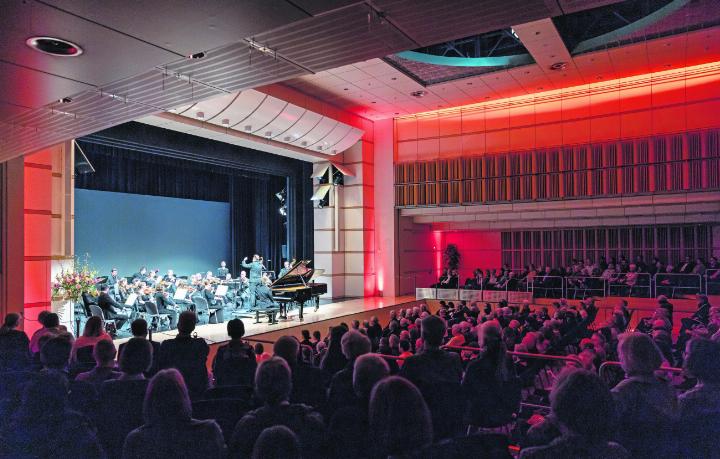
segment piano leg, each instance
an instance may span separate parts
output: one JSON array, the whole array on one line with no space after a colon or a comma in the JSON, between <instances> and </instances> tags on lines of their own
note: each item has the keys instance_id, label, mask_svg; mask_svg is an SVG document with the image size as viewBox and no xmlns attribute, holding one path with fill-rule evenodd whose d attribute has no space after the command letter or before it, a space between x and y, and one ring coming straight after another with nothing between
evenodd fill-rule
<instances>
[{"instance_id":1,"label":"piano leg","mask_svg":"<svg viewBox=\"0 0 720 459\"><path fill-rule=\"evenodd\" d=\"M299 304L299 315L298 317L300 321L303 321L303 312L304 302L300 301Z\"/></svg>"},{"instance_id":2,"label":"piano leg","mask_svg":"<svg viewBox=\"0 0 720 459\"><path fill-rule=\"evenodd\" d=\"M255 324L260 323L260 314L259 310L255 310L256 318Z\"/></svg>"},{"instance_id":3,"label":"piano leg","mask_svg":"<svg viewBox=\"0 0 720 459\"><path fill-rule=\"evenodd\" d=\"M319 309L319 295L314 297L315 303L315 307L314 312L317 312Z\"/></svg>"}]
</instances>

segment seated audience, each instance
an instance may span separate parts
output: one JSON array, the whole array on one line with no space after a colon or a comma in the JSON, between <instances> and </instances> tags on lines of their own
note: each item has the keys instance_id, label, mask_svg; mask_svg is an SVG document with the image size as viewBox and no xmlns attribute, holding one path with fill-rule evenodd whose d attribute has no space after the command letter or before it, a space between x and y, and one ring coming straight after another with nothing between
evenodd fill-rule
<instances>
[{"instance_id":1,"label":"seated audience","mask_svg":"<svg viewBox=\"0 0 720 459\"><path fill-rule=\"evenodd\" d=\"M293 430L281 425L265 428L259 436L253 449L251 459L302 459L299 441Z\"/></svg>"},{"instance_id":2,"label":"seated audience","mask_svg":"<svg viewBox=\"0 0 720 459\"><path fill-rule=\"evenodd\" d=\"M0 327L0 372L23 370L29 365L29 340L25 332L17 329L20 324L21 314L13 313L9 313L5 317L2 327Z\"/></svg>"},{"instance_id":3,"label":"seated audience","mask_svg":"<svg viewBox=\"0 0 720 459\"><path fill-rule=\"evenodd\" d=\"M33 354L37 354L40 350L40 339L44 336L48 335L55 336L61 332L60 327L59 318L57 314L46 311L42 311L38 316L38 320L42 325L42 327L34 333L30 340L30 352Z\"/></svg>"},{"instance_id":4,"label":"seated audience","mask_svg":"<svg viewBox=\"0 0 720 459\"><path fill-rule=\"evenodd\" d=\"M342 352L341 345L341 341L342 337L348 329L340 325L331 328L328 348L321 362L320 367L329 374L334 374L343 369L347 364L347 360Z\"/></svg>"},{"instance_id":5,"label":"seated audience","mask_svg":"<svg viewBox=\"0 0 720 459\"><path fill-rule=\"evenodd\" d=\"M462 402L460 394L460 387L463 371L461 360L457 353L447 352L440 348L446 332L445 322L439 316L426 316L421 323L421 333L423 341L423 349L416 354L405 359L400 375L411 381L422 393L429 406L437 439L455 436L461 430L462 416L457 416L457 407Z\"/></svg>"},{"instance_id":6,"label":"seated audience","mask_svg":"<svg viewBox=\"0 0 720 459\"><path fill-rule=\"evenodd\" d=\"M140 318L134 320L131 324L131 330L133 338L137 338L147 340L148 334L148 325L146 320ZM158 372L158 364L157 360L159 353L160 343L156 341L148 340L152 348L152 362L149 369L145 374L146 377L150 377ZM123 350L127 343L121 343L118 348L118 354L122 359Z\"/></svg>"},{"instance_id":7,"label":"seated audience","mask_svg":"<svg viewBox=\"0 0 720 459\"><path fill-rule=\"evenodd\" d=\"M720 435L720 364L720 343L703 338L694 338L686 344L684 367L685 372L689 377L696 378L697 382L694 387L678 397L679 407L679 421L676 435L680 443L679 452L686 457L699 458L707 458L720 456L717 446L717 439Z\"/></svg>"},{"instance_id":8,"label":"seated audience","mask_svg":"<svg viewBox=\"0 0 720 459\"><path fill-rule=\"evenodd\" d=\"M597 375L584 370L568 369L559 378L550 396L553 419L557 422L558 430L563 433L546 445L523 449L520 454L520 459L557 458L626 458L630 457L626 450L617 443L612 442L616 417L612 396L607 388Z\"/></svg>"},{"instance_id":9,"label":"seated audience","mask_svg":"<svg viewBox=\"0 0 720 459\"><path fill-rule=\"evenodd\" d=\"M269 427L280 425L286 426L298 436L300 443L303 457L316 457L323 448L324 430L323 419L321 415L306 405L289 403L289 398L292 391L292 379L289 366L282 358L273 357L258 366L255 377L255 393L264 406L246 414L236 425L229 445L231 457L238 458L247 458L251 456L254 444L263 430Z\"/></svg>"},{"instance_id":10,"label":"seated audience","mask_svg":"<svg viewBox=\"0 0 720 459\"><path fill-rule=\"evenodd\" d=\"M290 397L290 402L305 404L314 407L318 409L322 408L325 402L327 387L329 383L329 375L320 369L309 364L298 360L299 344L296 338L291 336L283 336L276 341L273 348L274 355L284 359L290 368L292 377L292 391Z\"/></svg>"},{"instance_id":11,"label":"seated audience","mask_svg":"<svg viewBox=\"0 0 720 459\"><path fill-rule=\"evenodd\" d=\"M144 424L130 433L125 440L122 457L126 459L163 458L198 458L209 459L225 457L226 449L222 433L216 422L211 420L197 420L192 418L192 408L187 387L180 372L174 369L161 371L153 377L147 389L143 407Z\"/></svg>"},{"instance_id":12,"label":"seated audience","mask_svg":"<svg viewBox=\"0 0 720 459\"><path fill-rule=\"evenodd\" d=\"M256 360L258 364L262 362L263 361L268 360L271 356L269 353L265 352L263 344L259 342L255 344L254 348L254 352Z\"/></svg>"},{"instance_id":13,"label":"seated audience","mask_svg":"<svg viewBox=\"0 0 720 459\"><path fill-rule=\"evenodd\" d=\"M93 349L93 355L96 365L92 370L78 374L75 379L79 381L89 382L98 388L103 382L120 377L121 373L115 370L115 363L116 349L112 341L103 340L96 343Z\"/></svg>"},{"instance_id":14,"label":"seated audience","mask_svg":"<svg viewBox=\"0 0 720 459\"><path fill-rule=\"evenodd\" d=\"M73 337L68 333L63 333L56 336L48 335L47 336L53 336L45 341L40 350L40 361L42 365L42 373L56 373L67 378L69 377L68 368L69 360L71 352Z\"/></svg>"},{"instance_id":15,"label":"seated audience","mask_svg":"<svg viewBox=\"0 0 720 459\"><path fill-rule=\"evenodd\" d=\"M76 364L80 363L78 359L78 350L84 348L93 348L95 344L102 340L107 340L112 341L112 338L104 331L102 318L95 316L88 318L88 319L83 330L82 336L79 337L74 341L71 353L71 364Z\"/></svg>"},{"instance_id":16,"label":"seated audience","mask_svg":"<svg viewBox=\"0 0 720 459\"><path fill-rule=\"evenodd\" d=\"M91 422L83 415L68 408L68 393L67 380L59 373L45 372L29 380L26 385L21 404L11 417L7 419L0 433L0 457L15 458L104 458L105 454L97 439L95 430ZM68 354L70 350L70 343L66 340ZM45 347L53 341L63 338L52 338Z\"/></svg>"},{"instance_id":17,"label":"seated audience","mask_svg":"<svg viewBox=\"0 0 720 459\"><path fill-rule=\"evenodd\" d=\"M369 425L369 438L371 442L368 446L372 452L372 457L384 458L393 457L410 457L414 453L431 444L433 437L432 419L425 400L419 390L409 381L400 377L389 377L382 380L375 385L371 393L368 413Z\"/></svg>"},{"instance_id":18,"label":"seated audience","mask_svg":"<svg viewBox=\"0 0 720 459\"><path fill-rule=\"evenodd\" d=\"M176 338L163 341L160 347L158 359L158 364L161 369L175 368L183 375L183 379L192 398L200 397L208 387L208 375L206 363L209 352L209 345L201 338L196 338L191 335L195 328L197 321L197 315L191 311L186 311L180 314L178 325L178 333Z\"/></svg>"},{"instance_id":19,"label":"seated audience","mask_svg":"<svg viewBox=\"0 0 720 459\"><path fill-rule=\"evenodd\" d=\"M499 324L493 320L481 324L478 336L479 346L482 350L480 356L470 362L466 370L462 384L465 397L469 401L465 415L466 424L482 428L495 428L506 427L506 433L511 429L515 414L519 412L521 397L521 385L502 338Z\"/></svg>"},{"instance_id":20,"label":"seated audience","mask_svg":"<svg viewBox=\"0 0 720 459\"><path fill-rule=\"evenodd\" d=\"M231 339L227 344L222 345L218 348L212 364L213 373L217 386L239 385L252 386L257 363L253 348L241 339L245 333L245 326L241 319L236 318L229 321L227 325L227 332Z\"/></svg>"},{"instance_id":21,"label":"seated audience","mask_svg":"<svg viewBox=\"0 0 720 459\"><path fill-rule=\"evenodd\" d=\"M620 336L618 348L619 356L626 378L611 390L615 400L618 414L618 441L635 457L655 457L659 454L668 456L674 454L672 427L675 421L677 404L674 390L667 381L659 378L655 374L662 364L662 354L651 338L647 335L639 333L627 333Z\"/></svg>"},{"instance_id":22,"label":"seated audience","mask_svg":"<svg viewBox=\"0 0 720 459\"><path fill-rule=\"evenodd\" d=\"M350 330L343 335L341 339L341 346L342 352L348 362L345 368L334 374L330 383L328 394L328 412L333 412L340 407L346 404L352 404L354 400L353 379L355 360L360 356L371 352L371 344L369 338L356 330Z\"/></svg>"}]
</instances>

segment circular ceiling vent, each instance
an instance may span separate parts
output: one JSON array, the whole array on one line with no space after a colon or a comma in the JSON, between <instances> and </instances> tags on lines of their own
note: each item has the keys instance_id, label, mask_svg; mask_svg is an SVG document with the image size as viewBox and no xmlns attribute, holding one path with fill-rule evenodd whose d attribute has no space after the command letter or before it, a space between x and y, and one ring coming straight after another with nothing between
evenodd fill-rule
<instances>
[{"instance_id":1,"label":"circular ceiling vent","mask_svg":"<svg viewBox=\"0 0 720 459\"><path fill-rule=\"evenodd\" d=\"M53 37L38 36L29 38L26 41L27 46L42 53L55 56L64 57L75 57L80 55L83 53L83 49L78 45L69 41Z\"/></svg>"},{"instance_id":2,"label":"circular ceiling vent","mask_svg":"<svg viewBox=\"0 0 720 459\"><path fill-rule=\"evenodd\" d=\"M550 69L556 71L565 70L567 67L567 62L556 62L550 66Z\"/></svg>"}]
</instances>

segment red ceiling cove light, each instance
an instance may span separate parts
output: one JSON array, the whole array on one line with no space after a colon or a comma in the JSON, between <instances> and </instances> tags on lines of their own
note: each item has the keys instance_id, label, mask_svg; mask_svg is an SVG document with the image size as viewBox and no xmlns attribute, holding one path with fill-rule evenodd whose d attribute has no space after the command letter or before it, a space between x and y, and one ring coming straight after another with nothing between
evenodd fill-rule
<instances>
[{"instance_id":1,"label":"red ceiling cove light","mask_svg":"<svg viewBox=\"0 0 720 459\"><path fill-rule=\"evenodd\" d=\"M61 57L76 57L82 54L83 50L79 45L63 39L53 37L39 36L31 37L26 40L26 45L39 52L50 55Z\"/></svg>"}]
</instances>

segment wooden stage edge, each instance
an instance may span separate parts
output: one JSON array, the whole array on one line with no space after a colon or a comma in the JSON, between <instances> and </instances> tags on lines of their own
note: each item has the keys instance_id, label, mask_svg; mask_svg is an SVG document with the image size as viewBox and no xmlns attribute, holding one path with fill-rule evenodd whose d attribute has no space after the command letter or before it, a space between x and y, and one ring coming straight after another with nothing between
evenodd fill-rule
<instances>
[{"instance_id":1,"label":"wooden stage edge","mask_svg":"<svg viewBox=\"0 0 720 459\"><path fill-rule=\"evenodd\" d=\"M329 328L344 322L348 323L353 320L363 320L368 319L372 316L378 316L383 327L387 322L391 310L401 307L410 307L418 301L412 296L400 296L398 297L376 297L349 299L322 305L316 313L311 306L304 309L304 321L298 321L298 309L290 310L287 320L280 320L276 325L268 325L266 317L261 317L262 322L256 325L254 313L247 313L240 317L244 321L246 332L244 337L273 341L283 335L289 335L300 336L301 329L308 329L311 333L318 329L325 337ZM213 347L229 340L227 333L227 322L234 316L226 314L225 323L215 324L198 325L195 330L197 337L203 338ZM151 339L159 342L176 337L177 330L154 332ZM125 338L115 340L116 346L129 339Z\"/></svg>"}]
</instances>

